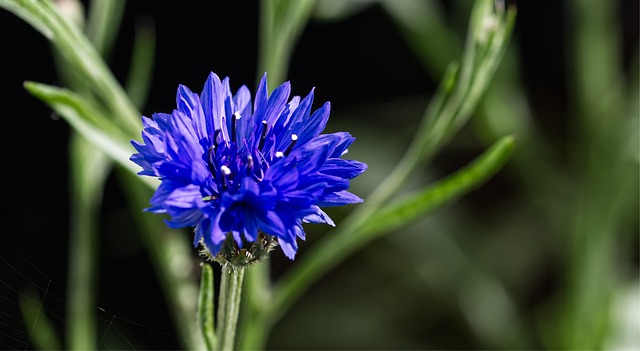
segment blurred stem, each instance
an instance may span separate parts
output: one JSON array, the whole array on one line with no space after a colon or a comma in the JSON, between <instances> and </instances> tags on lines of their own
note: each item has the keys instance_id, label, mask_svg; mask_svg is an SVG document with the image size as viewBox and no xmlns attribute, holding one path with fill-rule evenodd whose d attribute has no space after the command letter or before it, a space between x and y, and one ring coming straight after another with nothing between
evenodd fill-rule
<instances>
[{"instance_id":1,"label":"blurred stem","mask_svg":"<svg viewBox=\"0 0 640 351\"><path fill-rule=\"evenodd\" d=\"M243 291L242 312L241 320L239 322L238 333L240 337L238 341L238 348L245 350L255 350L265 346L268 331L262 319L263 315L261 312L271 301L271 290L269 268L269 260L261 264L252 265L247 269Z\"/></svg>"},{"instance_id":2,"label":"blurred stem","mask_svg":"<svg viewBox=\"0 0 640 351\"><path fill-rule=\"evenodd\" d=\"M294 1L280 0L260 0L259 46L258 69L257 76L259 80L266 71L269 77L269 84L276 87L286 79L292 50L297 40L300 36L315 4L315 0L298 0Z\"/></svg>"},{"instance_id":3,"label":"blurred stem","mask_svg":"<svg viewBox=\"0 0 640 351\"><path fill-rule=\"evenodd\" d=\"M570 2L570 24L573 47L570 57L573 70L570 77L574 115L571 131L576 142L573 146L573 152L575 185L571 216L568 228L568 251L566 255L566 272L568 285L562 300L559 322L560 327L553 346L568 349L603 349L611 330L611 303L619 281L617 263L621 259L616 245L621 228L622 211L631 201L632 170L629 156L624 150L627 124L622 107L624 94L618 81L622 79L620 37L617 12L619 1L598 2L575 0Z\"/></svg>"},{"instance_id":4,"label":"blurred stem","mask_svg":"<svg viewBox=\"0 0 640 351\"><path fill-rule=\"evenodd\" d=\"M230 265L223 265L221 272L220 295L219 300L217 329L219 332L219 339L218 350L234 350L236 333L242 292L242 286L245 268L235 268Z\"/></svg>"},{"instance_id":5,"label":"blurred stem","mask_svg":"<svg viewBox=\"0 0 640 351\"><path fill-rule=\"evenodd\" d=\"M126 0L91 0L89 4L89 10L88 19L85 32L87 36L98 52L103 58L108 58L115 39L120 29L122 17L126 4Z\"/></svg>"},{"instance_id":6,"label":"blurred stem","mask_svg":"<svg viewBox=\"0 0 640 351\"><path fill-rule=\"evenodd\" d=\"M51 282L49 280L45 294L41 300L37 293L29 289L20 293L19 300L19 305L26 328L29 330L29 338L25 346L25 350L33 343L34 349L45 350L63 350L62 344L56 330L54 323L48 318L44 304L49 286Z\"/></svg>"},{"instance_id":7,"label":"blurred stem","mask_svg":"<svg viewBox=\"0 0 640 351\"><path fill-rule=\"evenodd\" d=\"M78 134L72 134L70 147L71 175L71 235L69 243L68 284L69 288L68 293L68 348L75 350L84 350L95 349L96 333L95 317L92 312L96 310L96 293L98 252L97 247L98 227L97 223L99 215L104 183L110 170L111 163L103 153L99 151Z\"/></svg>"},{"instance_id":8,"label":"blurred stem","mask_svg":"<svg viewBox=\"0 0 640 351\"><path fill-rule=\"evenodd\" d=\"M430 0L405 0L401 1L393 0L381 0L380 4L395 22L408 45L417 54L424 69L435 80L439 79L451 61L460 56L463 43L449 28L444 21L446 17L440 1Z\"/></svg>"},{"instance_id":9,"label":"blurred stem","mask_svg":"<svg viewBox=\"0 0 640 351\"><path fill-rule=\"evenodd\" d=\"M151 213L141 211L142 208L146 208L153 192L150 187L140 186L139 177L128 171L120 169L120 177L124 192L128 196L127 203L131 205L132 212L138 226L138 231L141 235L160 283L179 335L189 350L199 350L206 349L197 322L198 287L192 274L192 263L190 259L189 245L183 233L169 229Z\"/></svg>"},{"instance_id":10,"label":"blurred stem","mask_svg":"<svg viewBox=\"0 0 640 351\"><path fill-rule=\"evenodd\" d=\"M126 87L126 91L129 97L137 108L142 109L147 100L151 80L153 73L155 54L155 26L152 18L144 18L137 21L134 42L133 50Z\"/></svg>"},{"instance_id":11,"label":"blurred stem","mask_svg":"<svg viewBox=\"0 0 640 351\"><path fill-rule=\"evenodd\" d=\"M74 350L95 349L97 328L94 314L96 302L96 291L99 256L97 241L99 236L98 221L104 184L111 169L111 162L103 153L87 142L85 138L72 131L69 144L71 173L70 197L71 199L68 274L68 283L67 332L67 348ZM79 91L88 99L94 99L84 82L57 48L52 45L52 52L59 76L66 86ZM66 20L74 23L81 28L85 23L80 6L74 6L74 3L63 3L58 5L68 7L62 12L67 16Z\"/></svg>"}]
</instances>

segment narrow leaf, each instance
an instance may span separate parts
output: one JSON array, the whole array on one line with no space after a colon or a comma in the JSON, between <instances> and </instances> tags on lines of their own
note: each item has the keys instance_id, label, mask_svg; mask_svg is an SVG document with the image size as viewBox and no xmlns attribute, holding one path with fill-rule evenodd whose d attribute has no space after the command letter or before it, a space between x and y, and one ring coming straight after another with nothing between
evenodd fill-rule
<instances>
[{"instance_id":1,"label":"narrow leaf","mask_svg":"<svg viewBox=\"0 0 640 351\"><path fill-rule=\"evenodd\" d=\"M371 236L394 230L407 225L429 213L459 198L465 194L481 185L500 170L510 158L515 147L515 137L507 136L499 140L480 156L467 166L421 191L395 203L379 210L367 223L362 230L362 235Z\"/></svg>"},{"instance_id":2,"label":"narrow leaf","mask_svg":"<svg viewBox=\"0 0 640 351\"><path fill-rule=\"evenodd\" d=\"M119 164L134 173L140 171L139 167L128 159L135 151L113 124L100 114L98 109L94 107L87 101L78 95L68 90L34 82L25 82L24 87L33 95L49 105L54 111L62 117L79 133ZM138 177L146 184L155 189L158 184L157 180L147 177Z\"/></svg>"},{"instance_id":3,"label":"narrow leaf","mask_svg":"<svg viewBox=\"0 0 640 351\"><path fill-rule=\"evenodd\" d=\"M315 244L314 248L306 253L305 258L289 273L281 278L274 289L273 300L267 310L266 314L272 314L274 319L281 317L284 313L309 285L323 273L331 269L353 252L360 248L377 236L389 233L393 230L408 224L419 216L423 216L439 207L456 199L473 189L479 186L502 167L506 163L513 151L515 144L513 136L508 136L502 138L469 165L461 170L440 181L421 192L393 204L370 213L360 222L347 223L337 229L330 237Z\"/></svg>"}]
</instances>

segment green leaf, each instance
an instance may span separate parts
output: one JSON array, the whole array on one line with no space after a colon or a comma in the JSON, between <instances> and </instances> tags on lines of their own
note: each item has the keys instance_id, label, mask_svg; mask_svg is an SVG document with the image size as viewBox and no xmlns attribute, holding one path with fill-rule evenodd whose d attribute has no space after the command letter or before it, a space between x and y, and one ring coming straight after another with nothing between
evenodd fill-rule
<instances>
[{"instance_id":1,"label":"green leaf","mask_svg":"<svg viewBox=\"0 0 640 351\"><path fill-rule=\"evenodd\" d=\"M441 207L459 198L470 191L480 186L501 169L510 158L515 147L515 140L513 136L506 136L499 140L480 156L467 166L421 191L415 193L386 207L381 208L376 214L371 217L358 236L374 236L403 227Z\"/></svg>"},{"instance_id":2,"label":"green leaf","mask_svg":"<svg viewBox=\"0 0 640 351\"><path fill-rule=\"evenodd\" d=\"M199 293L198 314L198 321L206 346L208 350L214 350L217 344L217 338L214 325L215 320L214 315L214 297L215 293L214 288L213 268L207 263L201 263L202 271Z\"/></svg>"},{"instance_id":3,"label":"green leaf","mask_svg":"<svg viewBox=\"0 0 640 351\"><path fill-rule=\"evenodd\" d=\"M135 151L119 129L112 124L106 117L102 116L98 109L86 100L69 90L33 82L25 82L24 86L27 91L47 104L58 114L62 117L79 133L119 164L133 173L139 172L140 168L128 159ZM155 189L158 184L158 180L147 177L138 177L146 184Z\"/></svg>"}]
</instances>

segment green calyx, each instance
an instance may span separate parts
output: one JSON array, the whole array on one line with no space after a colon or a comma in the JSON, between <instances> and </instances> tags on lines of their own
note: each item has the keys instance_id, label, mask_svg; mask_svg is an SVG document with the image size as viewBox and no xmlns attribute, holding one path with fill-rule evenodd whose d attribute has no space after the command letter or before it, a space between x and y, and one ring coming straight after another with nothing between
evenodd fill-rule
<instances>
[{"instance_id":1,"label":"green calyx","mask_svg":"<svg viewBox=\"0 0 640 351\"><path fill-rule=\"evenodd\" d=\"M262 232L259 232L257 240L250 243L246 243L242 246L249 248L239 248L231 233L228 233L226 238L217 254L213 255L203 242L201 242L202 249L200 254L209 260L217 262L223 266L229 265L235 268L243 268L255 263L261 262L269 257L269 252L279 245L278 244L276 237L268 235Z\"/></svg>"}]
</instances>

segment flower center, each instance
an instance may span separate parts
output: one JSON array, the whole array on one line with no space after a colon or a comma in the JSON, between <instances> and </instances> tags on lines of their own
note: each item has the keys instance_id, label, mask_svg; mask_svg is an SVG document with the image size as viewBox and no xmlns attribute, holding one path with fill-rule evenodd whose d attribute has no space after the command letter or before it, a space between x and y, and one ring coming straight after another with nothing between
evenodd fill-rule
<instances>
[{"instance_id":1,"label":"flower center","mask_svg":"<svg viewBox=\"0 0 640 351\"><path fill-rule=\"evenodd\" d=\"M227 192L233 194L238 192L244 179L250 177L258 183L262 182L266 171L272 164L289 155L295 147L299 138L297 134L291 134L289 143L277 142L274 129L265 119L257 126L261 133L247 135L240 121L242 116L236 111L232 116L228 131L228 135L219 128L214 131L211 144L204 156L205 161L213 179L214 184L204 197L211 201L221 198L223 192Z\"/></svg>"}]
</instances>

